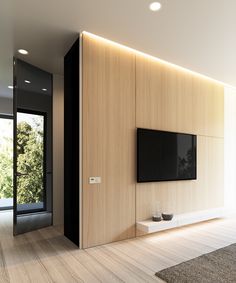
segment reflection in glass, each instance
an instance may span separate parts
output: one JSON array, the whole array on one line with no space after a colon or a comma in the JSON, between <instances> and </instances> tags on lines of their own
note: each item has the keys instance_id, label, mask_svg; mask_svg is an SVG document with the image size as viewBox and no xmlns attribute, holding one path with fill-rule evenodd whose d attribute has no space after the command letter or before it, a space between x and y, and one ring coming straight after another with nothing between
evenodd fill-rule
<instances>
[{"instance_id":1,"label":"reflection in glass","mask_svg":"<svg viewBox=\"0 0 236 283\"><path fill-rule=\"evenodd\" d=\"M182 135L177 135L177 145L178 151L177 149L178 155L178 177L181 178L191 178L191 177L193 174L194 163L195 163L193 152L193 148L192 141L190 138L186 138L186 136Z\"/></svg>"},{"instance_id":2,"label":"reflection in glass","mask_svg":"<svg viewBox=\"0 0 236 283\"><path fill-rule=\"evenodd\" d=\"M17 112L17 208L18 212L29 210L39 210L44 208L44 197L45 193L44 186L45 182L44 180L45 176L44 171L44 130L45 116L41 114L31 113Z\"/></svg>"}]
</instances>

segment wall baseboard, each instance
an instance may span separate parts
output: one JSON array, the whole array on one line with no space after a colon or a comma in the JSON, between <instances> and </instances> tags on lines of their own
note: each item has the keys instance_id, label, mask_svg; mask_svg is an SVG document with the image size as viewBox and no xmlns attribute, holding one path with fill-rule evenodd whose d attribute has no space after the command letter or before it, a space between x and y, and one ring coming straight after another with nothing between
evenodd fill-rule
<instances>
[{"instance_id":1,"label":"wall baseboard","mask_svg":"<svg viewBox=\"0 0 236 283\"><path fill-rule=\"evenodd\" d=\"M150 220L142 221L136 223L136 228L141 231L145 233L152 233L183 226L200 222L223 217L227 214L224 207L219 207L221 208L217 208L206 210L194 212L183 214L176 215L171 221L168 221L154 222Z\"/></svg>"}]
</instances>

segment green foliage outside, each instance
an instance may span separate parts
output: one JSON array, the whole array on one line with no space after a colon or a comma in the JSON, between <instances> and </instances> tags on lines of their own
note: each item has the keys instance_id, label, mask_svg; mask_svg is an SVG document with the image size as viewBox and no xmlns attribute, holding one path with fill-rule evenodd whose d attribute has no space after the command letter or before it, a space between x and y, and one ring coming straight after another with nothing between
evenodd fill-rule
<instances>
[{"instance_id":1,"label":"green foliage outside","mask_svg":"<svg viewBox=\"0 0 236 283\"><path fill-rule=\"evenodd\" d=\"M20 122L17 126L17 157L18 155L17 164L17 171L23 174L17 178L17 200L18 204L29 203L43 202L43 132L41 128L39 122L37 126L33 128L26 122Z\"/></svg>"},{"instance_id":2,"label":"green foliage outside","mask_svg":"<svg viewBox=\"0 0 236 283\"><path fill-rule=\"evenodd\" d=\"M6 136L0 145L0 198L13 198L13 139Z\"/></svg>"},{"instance_id":3,"label":"green foliage outside","mask_svg":"<svg viewBox=\"0 0 236 283\"><path fill-rule=\"evenodd\" d=\"M18 155L17 164L17 170L22 175L17 177L17 200L18 204L29 203L43 202L43 136L42 121L34 121L36 125L32 128L27 122L20 122L17 126L17 157ZM0 198L13 198L13 142L12 138L4 138L4 145L0 145Z\"/></svg>"}]
</instances>

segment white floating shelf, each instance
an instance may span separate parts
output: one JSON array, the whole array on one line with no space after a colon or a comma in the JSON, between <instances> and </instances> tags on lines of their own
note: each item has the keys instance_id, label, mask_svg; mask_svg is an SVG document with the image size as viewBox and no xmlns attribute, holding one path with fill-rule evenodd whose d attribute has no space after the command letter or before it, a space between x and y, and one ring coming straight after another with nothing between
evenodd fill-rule
<instances>
[{"instance_id":1,"label":"white floating shelf","mask_svg":"<svg viewBox=\"0 0 236 283\"><path fill-rule=\"evenodd\" d=\"M225 216L225 209L222 207L218 208L208 210L193 212L185 214L181 214L174 216L172 220L170 221L164 221L156 222L149 220L137 222L136 225L137 229L141 231L146 233L150 233L157 232L169 229L183 226L209 220L211 219L220 218Z\"/></svg>"}]
</instances>

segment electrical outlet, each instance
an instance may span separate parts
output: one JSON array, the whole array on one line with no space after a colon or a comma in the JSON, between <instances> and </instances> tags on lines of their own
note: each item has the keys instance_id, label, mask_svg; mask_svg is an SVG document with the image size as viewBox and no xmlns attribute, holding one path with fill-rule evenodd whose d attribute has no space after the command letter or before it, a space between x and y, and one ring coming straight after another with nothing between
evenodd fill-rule
<instances>
[{"instance_id":1,"label":"electrical outlet","mask_svg":"<svg viewBox=\"0 0 236 283\"><path fill-rule=\"evenodd\" d=\"M97 184L101 183L101 177L89 177L89 184Z\"/></svg>"}]
</instances>

